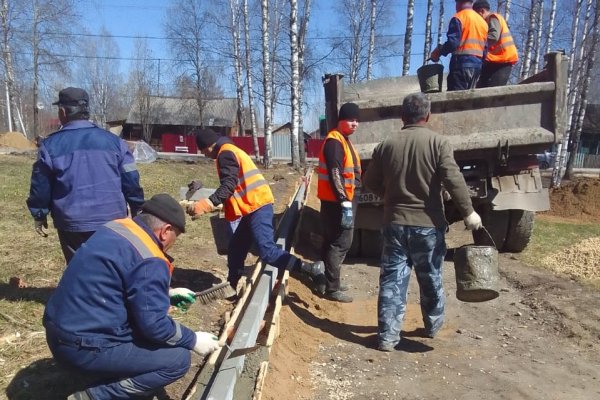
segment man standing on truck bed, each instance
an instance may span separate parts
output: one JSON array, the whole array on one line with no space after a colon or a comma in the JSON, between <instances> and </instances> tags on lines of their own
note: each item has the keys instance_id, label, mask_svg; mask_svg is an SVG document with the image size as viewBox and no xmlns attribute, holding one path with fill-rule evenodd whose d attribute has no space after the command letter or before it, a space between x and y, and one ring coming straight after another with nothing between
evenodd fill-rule
<instances>
[{"instance_id":1,"label":"man standing on truck bed","mask_svg":"<svg viewBox=\"0 0 600 400\"><path fill-rule=\"evenodd\" d=\"M222 204L226 219L230 222L239 221L228 246L228 281L234 289L242 275L246 257L253 243L255 243L262 261L277 268L286 268L290 270L298 270L310 276L317 285L324 280L323 271L323 263L319 261L313 263L305 262L277 246L274 240L273 217L273 206L274 200L269 184L246 152L236 146L228 137L222 136L207 128L199 131L196 135L197 148L207 157L215 159L220 185L210 197L198 200L187 207L187 213L195 219L199 216L216 210L216 207Z\"/></svg>"},{"instance_id":2,"label":"man standing on truck bed","mask_svg":"<svg viewBox=\"0 0 600 400\"><path fill-rule=\"evenodd\" d=\"M358 129L359 107L353 103L345 103L340 108L338 115L338 123L337 128L329 132L320 150L318 170L318 197L321 201L320 213L324 231L324 238L322 248L322 258L325 264L326 287L319 289L329 299L341 302L353 302L352 297L343 292L349 288L341 283L340 278L341 265L352 244L354 219L356 211L355 191L361 184L361 161L349 137Z\"/></svg>"},{"instance_id":3,"label":"man standing on truck bed","mask_svg":"<svg viewBox=\"0 0 600 400\"><path fill-rule=\"evenodd\" d=\"M445 56L452 53L447 80L447 91L464 90L475 88L481 71L488 30L487 24L472 8L473 4L472 0L456 0L456 13L450 21L447 33L447 41L433 50L430 56L431 60L438 62L441 55Z\"/></svg>"},{"instance_id":4,"label":"man standing on truck bed","mask_svg":"<svg viewBox=\"0 0 600 400\"><path fill-rule=\"evenodd\" d=\"M139 181L140 177L133 157L126 143L117 136L89 122L89 97L87 92L79 88L69 87L60 91L58 101L53 104L58 106L58 116L62 126L60 130L49 135L40 145L37 160L33 166L30 190L27 204L34 221L36 232L43 236L47 236L43 229L48 227L47 215L51 213L67 265L76 251L95 231L109 221L127 216L127 204L129 204L132 216L136 215L144 201L144 193Z\"/></svg>"},{"instance_id":5,"label":"man standing on truck bed","mask_svg":"<svg viewBox=\"0 0 600 400\"><path fill-rule=\"evenodd\" d=\"M473 5L473 10L482 16L488 24L488 35L487 37L488 49L482 68L482 72L477 85L478 88L499 86L503 86L507 84L513 65L518 62L518 52L507 24L504 18L499 13L490 13L490 3L486 0L477 0Z\"/></svg>"},{"instance_id":6,"label":"man standing on truck bed","mask_svg":"<svg viewBox=\"0 0 600 400\"><path fill-rule=\"evenodd\" d=\"M442 327L444 320L444 293L442 283L442 266L446 250L445 235L447 228L442 198L442 184L449 193L461 214L468 229L474 230L482 227L480 216L474 211L466 183L454 159L452 147L446 138L426 128L430 115L430 103L425 94L417 93L405 97L402 106L402 118L404 126L400 133L393 133L375 148L368 168L365 173L364 184L375 194L383 198L384 204L383 239L378 304L378 348L382 351L391 351L399 343L411 270L414 266L420 289L420 302L426 336L434 337Z\"/></svg>"}]
</instances>

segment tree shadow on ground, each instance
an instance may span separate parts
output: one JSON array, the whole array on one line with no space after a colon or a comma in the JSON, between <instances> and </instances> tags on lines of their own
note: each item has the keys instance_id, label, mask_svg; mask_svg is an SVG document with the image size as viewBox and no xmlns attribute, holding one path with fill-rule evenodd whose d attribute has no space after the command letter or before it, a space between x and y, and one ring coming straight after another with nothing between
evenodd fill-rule
<instances>
[{"instance_id":1,"label":"tree shadow on ground","mask_svg":"<svg viewBox=\"0 0 600 400\"><path fill-rule=\"evenodd\" d=\"M216 284L223 283L222 279L211 273L196 269L179 268L175 266L171 281L171 288L180 287L184 287L194 291L201 291L210 288Z\"/></svg>"},{"instance_id":2,"label":"tree shadow on ground","mask_svg":"<svg viewBox=\"0 0 600 400\"><path fill-rule=\"evenodd\" d=\"M34 301L45 305L55 288L56 287L28 287L18 288L6 283L0 283L0 299L11 301Z\"/></svg>"},{"instance_id":3,"label":"tree shadow on ground","mask_svg":"<svg viewBox=\"0 0 600 400\"><path fill-rule=\"evenodd\" d=\"M90 386L93 382L92 378L76 370L67 368L57 364L55 360L50 358L45 358L34 362L28 366L18 371L7 387L6 394L8 400L32 400L36 399L53 400L64 400L69 395Z\"/></svg>"},{"instance_id":4,"label":"tree shadow on ground","mask_svg":"<svg viewBox=\"0 0 600 400\"><path fill-rule=\"evenodd\" d=\"M286 302L293 313L305 323L331 335L341 340L352 343L358 344L365 347L371 347L371 340L369 336L362 336L359 334L373 334L376 330L376 326L371 326L353 325L330 320L331 319L318 317L302 306L306 304L295 292L290 292L286 298Z\"/></svg>"}]
</instances>

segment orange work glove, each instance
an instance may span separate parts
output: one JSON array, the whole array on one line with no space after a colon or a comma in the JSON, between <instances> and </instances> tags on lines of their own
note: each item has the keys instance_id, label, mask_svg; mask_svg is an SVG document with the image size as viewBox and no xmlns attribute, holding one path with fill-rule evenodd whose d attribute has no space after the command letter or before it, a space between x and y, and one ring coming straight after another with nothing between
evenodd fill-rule
<instances>
[{"instance_id":1,"label":"orange work glove","mask_svg":"<svg viewBox=\"0 0 600 400\"><path fill-rule=\"evenodd\" d=\"M187 213L192 216L192 219L195 219L203 214L215 211L217 209L209 199L205 198L187 206Z\"/></svg>"}]
</instances>

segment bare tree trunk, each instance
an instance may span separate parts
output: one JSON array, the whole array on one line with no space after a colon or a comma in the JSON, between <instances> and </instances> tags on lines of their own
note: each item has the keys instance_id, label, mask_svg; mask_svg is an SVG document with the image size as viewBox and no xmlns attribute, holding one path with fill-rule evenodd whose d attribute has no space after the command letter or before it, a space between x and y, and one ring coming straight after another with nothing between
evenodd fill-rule
<instances>
[{"instance_id":1,"label":"bare tree trunk","mask_svg":"<svg viewBox=\"0 0 600 400\"><path fill-rule=\"evenodd\" d=\"M426 19L425 38L424 45L423 64L425 64L429 55L431 51L432 35L432 24L433 4L433 0L427 0L427 12Z\"/></svg>"},{"instance_id":2,"label":"bare tree trunk","mask_svg":"<svg viewBox=\"0 0 600 400\"><path fill-rule=\"evenodd\" d=\"M506 0L504 15L504 18L508 24L510 15L511 0Z\"/></svg>"},{"instance_id":3,"label":"bare tree trunk","mask_svg":"<svg viewBox=\"0 0 600 400\"><path fill-rule=\"evenodd\" d=\"M534 39L538 10L537 12L538 0L531 0L531 7L529 17L529 26L527 32L527 38L525 47L524 52L524 56L523 61L521 65L520 78L522 80L526 78L529 74L531 69L531 64L533 56L534 44Z\"/></svg>"},{"instance_id":4,"label":"bare tree trunk","mask_svg":"<svg viewBox=\"0 0 600 400\"><path fill-rule=\"evenodd\" d=\"M251 53L250 42L249 23L248 4L248 0L243 0L244 31L245 35L245 47L246 69L246 74L248 97L250 117L254 152L255 154L255 159L258 160L260 156L260 151L258 141L258 132L255 112L254 109L254 97L252 79L252 72Z\"/></svg>"},{"instance_id":5,"label":"bare tree trunk","mask_svg":"<svg viewBox=\"0 0 600 400\"><path fill-rule=\"evenodd\" d=\"M239 27L239 5L238 0L230 0L231 23L232 23L231 27L233 51L236 85L237 112L238 136L244 136L245 130L244 130L243 97L242 67L240 46Z\"/></svg>"},{"instance_id":6,"label":"bare tree trunk","mask_svg":"<svg viewBox=\"0 0 600 400\"><path fill-rule=\"evenodd\" d=\"M537 73L539 69L539 65L541 62L541 56L544 56L541 54L542 42L542 33L544 29L543 8L544 0L538 0L537 36L535 42L535 55L532 61L532 66L533 74Z\"/></svg>"},{"instance_id":7,"label":"bare tree trunk","mask_svg":"<svg viewBox=\"0 0 600 400\"><path fill-rule=\"evenodd\" d=\"M439 9L438 33L437 38L437 45L442 44L443 39L442 38L443 33L444 29L444 0L440 0Z\"/></svg>"},{"instance_id":8,"label":"bare tree trunk","mask_svg":"<svg viewBox=\"0 0 600 400\"><path fill-rule=\"evenodd\" d=\"M568 102L567 121L571 122L573 108L576 95L576 89L572 84L572 78L575 59L575 51L577 44L577 40L579 24L579 18L581 11L583 0L577 0L575 11L572 22L571 37L571 49L568 66L567 79ZM558 147L557 156L555 159L552 176L552 187L559 187L562 177L562 169L565 164L567 154L570 131L570 126L563 134L563 138Z\"/></svg>"},{"instance_id":9,"label":"bare tree trunk","mask_svg":"<svg viewBox=\"0 0 600 400\"><path fill-rule=\"evenodd\" d=\"M372 77L372 73L373 57L375 46L375 32L377 4L377 0L371 0L370 20L369 27L370 34L369 37L369 43L367 65L367 70L366 79L371 81Z\"/></svg>"},{"instance_id":10,"label":"bare tree trunk","mask_svg":"<svg viewBox=\"0 0 600 400\"><path fill-rule=\"evenodd\" d=\"M406 29L405 34L404 46L403 61L403 65L402 76L408 75L410 64L411 47L412 39L413 28L414 18L414 6L415 0L408 0L407 7Z\"/></svg>"},{"instance_id":11,"label":"bare tree trunk","mask_svg":"<svg viewBox=\"0 0 600 400\"><path fill-rule=\"evenodd\" d=\"M304 80L306 71L305 60L306 40L310 18L311 8L311 0L304 0L304 11L300 26L298 38L298 62L300 75L298 95L298 101L300 106L299 119L299 148L300 164L305 167L306 164L306 151L304 141L304 130L302 109L304 96Z\"/></svg>"},{"instance_id":12,"label":"bare tree trunk","mask_svg":"<svg viewBox=\"0 0 600 400\"><path fill-rule=\"evenodd\" d=\"M585 73L585 78L582 87L581 97L578 116L574 134L573 145L571 151L571 156L568 161L566 168L565 179L571 179L573 172L573 162L578 151L581 133L586 110L588 102L588 94L590 89L594 66L597 57L596 53L600 50L599 46L600 40L600 2L596 0L595 9L595 15L592 27L593 27L592 42L589 48L587 60L587 67ZM589 8L586 14L586 26L589 18ZM587 6L591 5L591 0L590 0Z\"/></svg>"},{"instance_id":13,"label":"bare tree trunk","mask_svg":"<svg viewBox=\"0 0 600 400\"><path fill-rule=\"evenodd\" d=\"M298 45L298 28L297 23L298 7L297 0L290 0L290 40L291 62L291 133L290 131L292 165L294 169L299 169L300 166L299 159L298 138L299 134L298 130L299 118L298 88L299 84Z\"/></svg>"},{"instance_id":14,"label":"bare tree trunk","mask_svg":"<svg viewBox=\"0 0 600 400\"><path fill-rule=\"evenodd\" d=\"M264 132L265 142L264 157L263 161L265 168L270 168L272 165L272 150L271 127L271 75L270 68L269 45L270 42L269 37L269 0L261 0L262 22L261 28L263 61L263 81L264 103Z\"/></svg>"},{"instance_id":15,"label":"bare tree trunk","mask_svg":"<svg viewBox=\"0 0 600 400\"><path fill-rule=\"evenodd\" d=\"M546 52L548 52L552 51L553 37L556 14L557 0L552 0L551 5L550 16L547 36L546 43Z\"/></svg>"}]
</instances>

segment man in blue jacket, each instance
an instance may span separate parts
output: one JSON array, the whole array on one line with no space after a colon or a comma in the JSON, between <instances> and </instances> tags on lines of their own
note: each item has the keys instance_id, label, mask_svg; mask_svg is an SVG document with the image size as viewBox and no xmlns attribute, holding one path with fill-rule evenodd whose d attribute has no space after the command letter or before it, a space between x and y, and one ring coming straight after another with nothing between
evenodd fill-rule
<instances>
[{"instance_id":1,"label":"man in blue jacket","mask_svg":"<svg viewBox=\"0 0 600 400\"><path fill-rule=\"evenodd\" d=\"M185 231L185 213L177 201L167 194L157 194L144 204L139 215L133 219L125 218L112 221L99 228L74 256L46 306L43 322L46 329L47 342L53 355L58 362L92 374L99 379L97 384L69 396L68 400L107 399L126 399L152 395L157 390L179 379L188 371L191 361L190 349L203 356L219 348L217 337L208 332L195 332L173 320L168 314L170 305L169 286L173 269L172 260L166 253L176 241L177 236Z\"/></svg>"},{"instance_id":2,"label":"man in blue jacket","mask_svg":"<svg viewBox=\"0 0 600 400\"><path fill-rule=\"evenodd\" d=\"M34 219L36 232L43 236L47 236L43 229L48 227L47 214L51 213L65 259L68 264L75 252L97 229L109 221L127 216L127 204L129 204L132 216L136 215L144 201L144 194L139 181L139 176L134 159L125 142L113 134L89 122L89 98L86 90L70 87L60 91L58 101L52 104L58 105L58 116L62 126L60 130L49 135L40 145L37 161L33 165L30 190L27 205Z\"/></svg>"}]
</instances>

